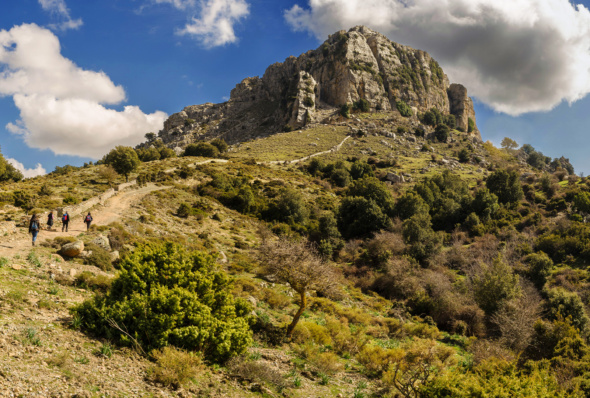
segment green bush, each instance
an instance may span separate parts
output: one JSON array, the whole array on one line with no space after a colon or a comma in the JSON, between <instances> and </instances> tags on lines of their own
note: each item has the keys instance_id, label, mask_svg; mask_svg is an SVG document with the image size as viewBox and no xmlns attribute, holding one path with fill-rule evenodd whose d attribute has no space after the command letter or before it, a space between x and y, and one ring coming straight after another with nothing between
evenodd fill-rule
<instances>
[{"instance_id":1,"label":"green bush","mask_svg":"<svg viewBox=\"0 0 590 398\"><path fill-rule=\"evenodd\" d=\"M85 249L92 252L85 260L86 264L92 265L97 267L104 271L109 271L113 269L110 254L107 250L100 246L93 244L88 244Z\"/></svg>"},{"instance_id":2,"label":"green bush","mask_svg":"<svg viewBox=\"0 0 590 398\"><path fill-rule=\"evenodd\" d=\"M378 205L371 199L367 199L363 197L346 197L342 202L339 208L338 217L338 227L340 231L345 238L361 237L366 236L385 228L391 225L391 221Z\"/></svg>"},{"instance_id":3,"label":"green bush","mask_svg":"<svg viewBox=\"0 0 590 398\"><path fill-rule=\"evenodd\" d=\"M440 142L446 142L448 139L450 130L448 126L444 124L438 124L440 125L436 126L435 133L434 132L436 139Z\"/></svg>"},{"instance_id":4,"label":"green bush","mask_svg":"<svg viewBox=\"0 0 590 398\"><path fill-rule=\"evenodd\" d=\"M402 100L398 101L396 101L396 105L397 109L403 117L409 117L413 115L413 112L411 108L407 103Z\"/></svg>"},{"instance_id":5,"label":"green bush","mask_svg":"<svg viewBox=\"0 0 590 398\"><path fill-rule=\"evenodd\" d=\"M252 335L248 325L250 308L245 302L239 299L235 300L231 294L230 278L224 272L217 269L213 257L201 252L188 253L181 246L170 243L139 246L134 253L124 259L120 264L121 270L106 295L98 295L72 309L72 314L82 318L82 328L95 335L105 337L123 345L138 342L146 351L172 345L185 349L202 352L207 360L218 362L224 361L243 352L252 341ZM114 323L125 333L113 328Z\"/></svg>"},{"instance_id":6,"label":"green bush","mask_svg":"<svg viewBox=\"0 0 590 398\"><path fill-rule=\"evenodd\" d=\"M465 148L464 148L459 151L458 156L459 162L464 163L466 163L470 161L471 157L470 151Z\"/></svg>"},{"instance_id":7,"label":"green bush","mask_svg":"<svg viewBox=\"0 0 590 398\"><path fill-rule=\"evenodd\" d=\"M561 288L557 288L546 291L547 299L547 306L548 314L550 319L569 318L571 320L571 324L580 331L584 333L590 323L590 320L585 312L584 305L580 297L577 293L567 291Z\"/></svg>"},{"instance_id":8,"label":"green bush","mask_svg":"<svg viewBox=\"0 0 590 398\"><path fill-rule=\"evenodd\" d=\"M218 149L220 153L223 153L227 151L229 146L228 145L223 138L216 138L209 143L214 146Z\"/></svg>"},{"instance_id":9,"label":"green bush","mask_svg":"<svg viewBox=\"0 0 590 398\"><path fill-rule=\"evenodd\" d=\"M512 268L502 261L501 257L497 257L491 266L485 267L480 275L475 276L472 281L474 297L476 302L484 311L487 315L491 315L499 309L503 303L521 295L521 289L519 283L519 277L513 273Z\"/></svg>"},{"instance_id":10,"label":"green bush","mask_svg":"<svg viewBox=\"0 0 590 398\"><path fill-rule=\"evenodd\" d=\"M517 172L513 170L505 170L501 169L494 172L490 175L486 181L486 185L490 192L496 195L500 203L515 203L521 200L524 196L523 190L519 181L519 176Z\"/></svg>"},{"instance_id":11,"label":"green bush","mask_svg":"<svg viewBox=\"0 0 590 398\"><path fill-rule=\"evenodd\" d=\"M196 143L187 145L183 154L183 156L197 156L214 158L219 156L219 149L215 146L210 143L204 142L200 142Z\"/></svg>"},{"instance_id":12,"label":"green bush","mask_svg":"<svg viewBox=\"0 0 590 398\"><path fill-rule=\"evenodd\" d=\"M356 102L354 103L353 108L356 110L363 112L369 112L371 106L368 100L361 98Z\"/></svg>"},{"instance_id":13,"label":"green bush","mask_svg":"<svg viewBox=\"0 0 590 398\"><path fill-rule=\"evenodd\" d=\"M345 117L346 118L350 118L350 114L351 106L348 104L343 104L341 107L339 112L341 116Z\"/></svg>"}]
</instances>

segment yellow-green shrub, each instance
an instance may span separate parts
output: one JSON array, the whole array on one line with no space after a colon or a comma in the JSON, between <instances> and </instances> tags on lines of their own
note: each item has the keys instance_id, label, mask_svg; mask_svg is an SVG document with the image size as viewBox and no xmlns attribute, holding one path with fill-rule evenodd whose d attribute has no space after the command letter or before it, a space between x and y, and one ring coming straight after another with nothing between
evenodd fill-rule
<instances>
[{"instance_id":1,"label":"yellow-green shrub","mask_svg":"<svg viewBox=\"0 0 590 398\"><path fill-rule=\"evenodd\" d=\"M94 334L110 338L122 344L131 344L130 336L147 350L172 345L203 352L206 359L219 362L243 352L252 341L252 334L248 325L250 309L246 302L239 299L235 300L230 293L230 281L228 275L216 268L214 257L200 252L187 253L182 246L167 243L163 245L151 245L139 246L136 251L121 262L121 272L105 295L98 295L72 309L73 314L82 318L82 328ZM109 324L113 321L127 333L120 332Z\"/></svg>"}]
</instances>

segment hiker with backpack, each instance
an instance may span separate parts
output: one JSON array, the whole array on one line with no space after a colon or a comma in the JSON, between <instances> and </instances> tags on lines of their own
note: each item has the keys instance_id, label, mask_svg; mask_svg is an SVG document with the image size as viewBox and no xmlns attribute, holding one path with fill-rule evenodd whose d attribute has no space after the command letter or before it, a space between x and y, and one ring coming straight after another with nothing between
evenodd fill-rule
<instances>
[{"instance_id":1,"label":"hiker with backpack","mask_svg":"<svg viewBox=\"0 0 590 398\"><path fill-rule=\"evenodd\" d=\"M34 214L31 219L29 225L29 231L32 235L32 245L35 246L35 242L39 231L40 229L40 224L39 219L36 214Z\"/></svg>"},{"instance_id":2,"label":"hiker with backpack","mask_svg":"<svg viewBox=\"0 0 590 398\"><path fill-rule=\"evenodd\" d=\"M47 224L47 229L50 230L53 225L54 221L54 218L53 213L51 210L48 215Z\"/></svg>"},{"instance_id":3,"label":"hiker with backpack","mask_svg":"<svg viewBox=\"0 0 590 398\"><path fill-rule=\"evenodd\" d=\"M93 219L90 212L87 212L89 213L85 216L83 221L87 224L87 231L89 230L91 223L93 220Z\"/></svg>"},{"instance_id":4,"label":"hiker with backpack","mask_svg":"<svg viewBox=\"0 0 590 398\"><path fill-rule=\"evenodd\" d=\"M62 232L64 232L64 228L66 233L68 231L69 219L70 219L69 215L66 210L66 212L62 215Z\"/></svg>"}]
</instances>

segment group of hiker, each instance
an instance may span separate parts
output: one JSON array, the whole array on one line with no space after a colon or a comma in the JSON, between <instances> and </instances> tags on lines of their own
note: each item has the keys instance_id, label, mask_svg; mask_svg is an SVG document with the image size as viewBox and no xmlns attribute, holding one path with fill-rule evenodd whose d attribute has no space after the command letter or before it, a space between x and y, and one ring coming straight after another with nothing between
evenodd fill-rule
<instances>
[{"instance_id":1,"label":"group of hiker","mask_svg":"<svg viewBox=\"0 0 590 398\"><path fill-rule=\"evenodd\" d=\"M35 246L35 242L37 238L39 232L41 228L41 223L39 218L37 214L33 214L32 218L30 219L29 226L29 231L32 235L32 245ZM70 220L70 216L66 210L61 217L62 225L62 232L68 232L68 229ZM88 231L93 220L90 211L88 214L83 217L83 221L86 225ZM48 215L47 222L47 229L50 230L54 223L54 218L53 211L50 211Z\"/></svg>"}]
</instances>

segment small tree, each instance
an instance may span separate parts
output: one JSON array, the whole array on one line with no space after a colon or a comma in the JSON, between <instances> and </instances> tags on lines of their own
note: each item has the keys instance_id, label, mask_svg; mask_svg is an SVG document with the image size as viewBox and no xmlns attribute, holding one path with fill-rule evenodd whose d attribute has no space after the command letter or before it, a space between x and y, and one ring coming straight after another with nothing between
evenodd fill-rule
<instances>
[{"instance_id":1,"label":"small tree","mask_svg":"<svg viewBox=\"0 0 590 398\"><path fill-rule=\"evenodd\" d=\"M100 168L99 172L99 176L103 179L107 181L108 185L111 186L116 179L117 175L117 173L113 167L109 165L105 165Z\"/></svg>"},{"instance_id":2,"label":"small tree","mask_svg":"<svg viewBox=\"0 0 590 398\"><path fill-rule=\"evenodd\" d=\"M493 262L492 266L486 266L483 270L480 275L475 276L472 280L473 291L475 300L488 316L495 313L504 303L520 296L521 292L518 275L515 275L511 267L502 261L499 255Z\"/></svg>"},{"instance_id":3,"label":"small tree","mask_svg":"<svg viewBox=\"0 0 590 398\"><path fill-rule=\"evenodd\" d=\"M501 147L506 150L513 150L517 148L518 148L518 143L510 138L505 136L501 143Z\"/></svg>"},{"instance_id":4,"label":"small tree","mask_svg":"<svg viewBox=\"0 0 590 398\"><path fill-rule=\"evenodd\" d=\"M299 295L299 308L288 327L286 333L288 339L292 338L292 333L307 305L307 293L312 290L328 291L336 286L337 282L335 273L331 265L322 258L312 246L304 242L296 242L282 237L274 241L265 240L259 250L259 258L266 273L272 275L280 282L289 284L292 289Z\"/></svg>"},{"instance_id":5,"label":"small tree","mask_svg":"<svg viewBox=\"0 0 590 398\"><path fill-rule=\"evenodd\" d=\"M104 163L113 167L116 172L125 176L127 182L128 181L128 177L131 172L135 171L141 162L135 150L132 147L118 146L110 151L103 159Z\"/></svg>"},{"instance_id":6,"label":"small tree","mask_svg":"<svg viewBox=\"0 0 590 398\"><path fill-rule=\"evenodd\" d=\"M450 130L448 126L444 124L440 124L436 127L435 131L435 135L436 139L440 142L446 142L449 136L449 132Z\"/></svg>"}]
</instances>

